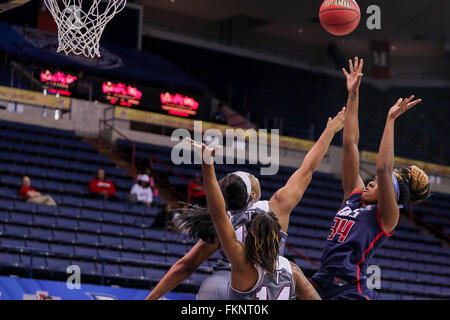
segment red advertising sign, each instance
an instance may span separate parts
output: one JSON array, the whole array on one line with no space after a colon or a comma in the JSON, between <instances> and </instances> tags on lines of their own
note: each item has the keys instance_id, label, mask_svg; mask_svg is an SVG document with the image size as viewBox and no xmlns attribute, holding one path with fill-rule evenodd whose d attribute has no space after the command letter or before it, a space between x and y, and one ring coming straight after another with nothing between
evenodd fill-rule
<instances>
[{"instance_id":1,"label":"red advertising sign","mask_svg":"<svg viewBox=\"0 0 450 320\"><path fill-rule=\"evenodd\" d=\"M135 87L134 87L120 83L115 84L109 81L107 82L103 82L102 89L104 94L106 98L111 104L115 104L129 107L139 105L142 97L142 92Z\"/></svg>"},{"instance_id":2,"label":"red advertising sign","mask_svg":"<svg viewBox=\"0 0 450 320\"><path fill-rule=\"evenodd\" d=\"M162 105L162 109L167 111L169 114L174 115L186 117L194 116L197 114L197 110L200 104L194 99L187 96L183 96L177 93L173 94L169 93L170 92L160 93L160 97Z\"/></svg>"},{"instance_id":3,"label":"red advertising sign","mask_svg":"<svg viewBox=\"0 0 450 320\"><path fill-rule=\"evenodd\" d=\"M58 71L55 73L50 72L49 70L45 70L40 73L40 79L43 85L44 89L48 90L48 92L54 94L58 94L66 96L70 96L72 94L69 90L70 86L77 80L77 77L72 75L68 74L67 75L62 72Z\"/></svg>"}]
</instances>

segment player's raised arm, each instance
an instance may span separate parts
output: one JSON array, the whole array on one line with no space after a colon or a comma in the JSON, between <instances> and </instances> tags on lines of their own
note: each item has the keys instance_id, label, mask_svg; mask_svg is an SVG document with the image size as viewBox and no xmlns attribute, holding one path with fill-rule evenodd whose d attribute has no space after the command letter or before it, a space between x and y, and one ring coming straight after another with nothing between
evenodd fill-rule
<instances>
[{"instance_id":1,"label":"player's raised arm","mask_svg":"<svg viewBox=\"0 0 450 320\"><path fill-rule=\"evenodd\" d=\"M202 167L203 181L206 194L208 209L215 227L220 244L225 253L230 261L232 270L246 270L249 264L246 258L244 245L237 240L236 234L232 224L226 212L226 205L215 174L213 158L217 149L215 149L208 147L204 144L200 144L188 138L187 139L196 152L200 154L202 161Z\"/></svg>"},{"instance_id":2,"label":"player's raised arm","mask_svg":"<svg viewBox=\"0 0 450 320\"><path fill-rule=\"evenodd\" d=\"M344 126L345 114L345 106L333 119L329 117L327 125L321 136L315 144L309 151L304 159L300 168L296 170L292 176L290 177L285 186L279 189L271 198L269 202L270 210L276 213L283 231L287 231L289 223L289 216L292 210L299 202L302 198L305 191L311 181L314 172L320 164L327 151L332 140L336 133L340 131Z\"/></svg>"},{"instance_id":3,"label":"player's raised arm","mask_svg":"<svg viewBox=\"0 0 450 320\"><path fill-rule=\"evenodd\" d=\"M399 217L399 208L397 203L396 194L394 190L394 179L397 179L393 176L394 154L394 127L395 121L398 117L409 109L421 102L421 98L413 101L414 95L407 99L399 99L395 105L390 110L386 122L379 150L376 169L377 175L378 195L379 193L378 206L382 225L384 230L389 233L394 230L398 223Z\"/></svg>"},{"instance_id":4,"label":"player's raised arm","mask_svg":"<svg viewBox=\"0 0 450 320\"><path fill-rule=\"evenodd\" d=\"M294 263L290 262L293 274L295 286L295 290L297 298L301 300L321 300L321 298L314 287L312 285L307 279L299 267Z\"/></svg>"},{"instance_id":5,"label":"player's raised arm","mask_svg":"<svg viewBox=\"0 0 450 320\"><path fill-rule=\"evenodd\" d=\"M205 261L218 249L219 243L217 242L213 244L200 240L191 248L191 249L188 253L175 263L158 283L145 300L157 300L161 298L166 294L171 291L183 281L193 274L198 268Z\"/></svg>"},{"instance_id":6,"label":"player's raised arm","mask_svg":"<svg viewBox=\"0 0 450 320\"><path fill-rule=\"evenodd\" d=\"M349 73L343 68L347 81L348 96L346 114L343 135L343 156L342 179L344 194L344 201L353 191L362 191L364 188L364 184L359 174L359 152L358 148L359 138L359 124L358 120L359 98L359 89L362 76L363 76L362 71L364 62L363 59L359 60L356 56L354 62L350 59L349 62Z\"/></svg>"}]
</instances>

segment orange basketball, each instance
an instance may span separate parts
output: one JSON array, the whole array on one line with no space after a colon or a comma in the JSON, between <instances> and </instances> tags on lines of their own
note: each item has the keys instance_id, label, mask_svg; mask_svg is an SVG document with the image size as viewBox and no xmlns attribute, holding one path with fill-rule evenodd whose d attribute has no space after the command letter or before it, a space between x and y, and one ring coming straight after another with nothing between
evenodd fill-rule
<instances>
[{"instance_id":1,"label":"orange basketball","mask_svg":"<svg viewBox=\"0 0 450 320\"><path fill-rule=\"evenodd\" d=\"M346 35L355 30L359 23L361 15L359 5L353 0L325 0L320 7L319 16L321 24L325 30L334 35L341 36Z\"/></svg>"}]
</instances>

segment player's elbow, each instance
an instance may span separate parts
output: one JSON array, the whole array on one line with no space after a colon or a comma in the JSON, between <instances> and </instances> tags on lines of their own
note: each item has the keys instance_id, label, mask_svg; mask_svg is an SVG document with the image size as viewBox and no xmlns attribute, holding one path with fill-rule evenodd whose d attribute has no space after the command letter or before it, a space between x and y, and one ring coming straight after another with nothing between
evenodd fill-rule
<instances>
[{"instance_id":1,"label":"player's elbow","mask_svg":"<svg viewBox=\"0 0 450 320\"><path fill-rule=\"evenodd\" d=\"M180 259L180 260L176 262L174 266L176 271L179 273L186 274L191 274L195 272L197 268L192 262L186 259Z\"/></svg>"},{"instance_id":2,"label":"player's elbow","mask_svg":"<svg viewBox=\"0 0 450 320\"><path fill-rule=\"evenodd\" d=\"M383 176L390 175L392 171L392 168L386 164L382 163L381 164L377 164L376 171L377 176Z\"/></svg>"},{"instance_id":3,"label":"player's elbow","mask_svg":"<svg viewBox=\"0 0 450 320\"><path fill-rule=\"evenodd\" d=\"M358 139L357 139L353 137L344 137L343 142L343 146L344 152L347 150L351 150L355 148L357 148L358 144Z\"/></svg>"}]
</instances>

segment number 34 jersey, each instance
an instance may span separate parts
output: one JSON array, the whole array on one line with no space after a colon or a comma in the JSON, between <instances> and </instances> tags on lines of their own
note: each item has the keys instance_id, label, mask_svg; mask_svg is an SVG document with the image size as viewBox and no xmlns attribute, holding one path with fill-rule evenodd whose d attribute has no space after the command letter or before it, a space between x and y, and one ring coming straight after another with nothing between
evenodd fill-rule
<instances>
[{"instance_id":1,"label":"number 34 jersey","mask_svg":"<svg viewBox=\"0 0 450 320\"><path fill-rule=\"evenodd\" d=\"M366 278L366 270L375 251L392 235L385 232L382 227L379 212L376 204L364 205L361 200L362 192L355 192L350 195L334 218L327 239L322 256L320 269L312 278L316 283L326 286L357 282Z\"/></svg>"}]
</instances>

